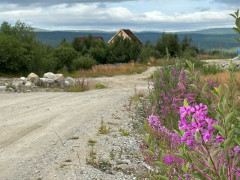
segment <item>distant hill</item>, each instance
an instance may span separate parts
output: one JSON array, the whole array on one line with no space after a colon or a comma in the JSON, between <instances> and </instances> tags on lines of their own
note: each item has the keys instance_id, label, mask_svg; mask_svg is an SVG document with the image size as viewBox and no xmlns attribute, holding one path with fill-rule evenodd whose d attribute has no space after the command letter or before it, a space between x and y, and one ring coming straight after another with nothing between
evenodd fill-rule
<instances>
[{"instance_id":1,"label":"distant hill","mask_svg":"<svg viewBox=\"0 0 240 180\"><path fill-rule=\"evenodd\" d=\"M197 31L181 32L177 32L180 42L184 37L185 35L190 38L192 38L192 44L196 46L197 48L202 49L209 50L222 48L225 49L230 49L240 47L240 43L239 43L232 38L238 36L231 28L216 28L212 29L209 29ZM82 30L76 31L46 31L41 29L40 31L35 30L36 36L38 40L49 45L56 47L61 42L63 38L70 42L75 38L73 37L82 36L88 36L90 33L94 36L102 36L106 43L116 32L93 31L89 30L90 31L80 31ZM149 40L153 43L156 43L158 39L162 37L162 32L135 32L136 36L144 43Z\"/></svg>"},{"instance_id":2,"label":"distant hill","mask_svg":"<svg viewBox=\"0 0 240 180\"><path fill-rule=\"evenodd\" d=\"M207 29L195 31L190 31L182 32L178 32L182 34L182 33L186 33L190 34L194 33L195 34L206 34L217 35L232 34L237 34L231 29L233 28L213 28L211 29Z\"/></svg>"}]
</instances>

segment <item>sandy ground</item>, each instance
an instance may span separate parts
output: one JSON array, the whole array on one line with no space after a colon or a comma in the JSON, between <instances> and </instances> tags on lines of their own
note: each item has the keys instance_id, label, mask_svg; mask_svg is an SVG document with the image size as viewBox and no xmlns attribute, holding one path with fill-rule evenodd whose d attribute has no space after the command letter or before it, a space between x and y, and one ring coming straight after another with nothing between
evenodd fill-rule
<instances>
[{"instance_id":1,"label":"sandy ground","mask_svg":"<svg viewBox=\"0 0 240 180\"><path fill-rule=\"evenodd\" d=\"M219 64L230 64L230 61L232 60L224 59L211 59L207 60L203 60L206 62L212 64L212 63ZM232 62L235 64L240 64L240 61L238 60Z\"/></svg>"},{"instance_id":2,"label":"sandy ground","mask_svg":"<svg viewBox=\"0 0 240 180\"><path fill-rule=\"evenodd\" d=\"M93 90L81 93L62 93L58 92L32 93L0 93L0 179L37 179L38 170L45 169L42 179L59 179L57 176L58 172L56 167L61 156L66 156L67 152L70 148L64 148L65 141L73 136L76 132L81 135L78 141L79 157L79 164L84 167L87 155L86 147L88 140L96 134L100 123L100 117L113 112L124 105L129 97L134 94L134 85L139 89L147 89L147 79L156 68L151 66L147 71L141 74L137 74L126 76L104 77L92 79L94 81L100 82L107 86L107 89ZM34 170L35 166L39 168Z\"/></svg>"}]
</instances>

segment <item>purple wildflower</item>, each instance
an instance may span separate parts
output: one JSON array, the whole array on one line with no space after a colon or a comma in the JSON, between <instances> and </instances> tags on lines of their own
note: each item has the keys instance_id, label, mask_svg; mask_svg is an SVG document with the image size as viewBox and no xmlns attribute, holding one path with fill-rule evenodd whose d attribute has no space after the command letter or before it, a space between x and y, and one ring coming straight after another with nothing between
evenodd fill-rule
<instances>
[{"instance_id":1,"label":"purple wildflower","mask_svg":"<svg viewBox=\"0 0 240 180\"><path fill-rule=\"evenodd\" d=\"M226 139L224 137L217 135L215 141L218 143L220 143L224 141Z\"/></svg>"}]
</instances>

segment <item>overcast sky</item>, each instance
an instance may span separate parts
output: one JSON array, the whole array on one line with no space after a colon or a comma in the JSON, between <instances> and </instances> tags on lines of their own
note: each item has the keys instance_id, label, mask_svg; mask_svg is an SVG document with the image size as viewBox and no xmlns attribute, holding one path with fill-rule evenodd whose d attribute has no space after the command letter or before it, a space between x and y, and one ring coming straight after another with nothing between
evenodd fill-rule
<instances>
[{"instance_id":1,"label":"overcast sky","mask_svg":"<svg viewBox=\"0 0 240 180\"><path fill-rule=\"evenodd\" d=\"M1 0L0 5L0 24L4 21L14 24L18 19L33 27L50 30L94 30L115 31L121 28L127 28L136 31L175 31L196 30L217 27L234 27L234 19L229 14L240 8L240 0Z\"/></svg>"}]
</instances>

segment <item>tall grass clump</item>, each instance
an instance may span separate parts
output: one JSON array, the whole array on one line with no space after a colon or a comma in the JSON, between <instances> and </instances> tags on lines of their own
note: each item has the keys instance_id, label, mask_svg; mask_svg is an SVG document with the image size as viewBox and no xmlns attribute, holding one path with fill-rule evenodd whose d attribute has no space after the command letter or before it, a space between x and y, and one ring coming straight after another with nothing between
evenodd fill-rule
<instances>
[{"instance_id":1,"label":"tall grass clump","mask_svg":"<svg viewBox=\"0 0 240 180\"><path fill-rule=\"evenodd\" d=\"M196 179L219 180L236 180L240 179L240 120L239 99L237 85L237 75L234 71L234 67L231 62L231 68L228 72L229 80L228 84L215 84L203 81L200 74L200 71L196 71L194 63L187 61L188 68L184 69L182 65L177 63L173 66L164 67L154 73L153 87L150 91L150 101L152 108L152 113L148 115L145 121L145 131L142 135L146 145L145 152L151 156L149 164L153 165L154 171L149 176L154 179Z\"/></svg>"},{"instance_id":2,"label":"tall grass clump","mask_svg":"<svg viewBox=\"0 0 240 180\"><path fill-rule=\"evenodd\" d=\"M210 74L216 74L222 72L223 72L223 68L222 70L218 65L214 64L210 64L203 66L201 69L201 74L205 75Z\"/></svg>"}]
</instances>

